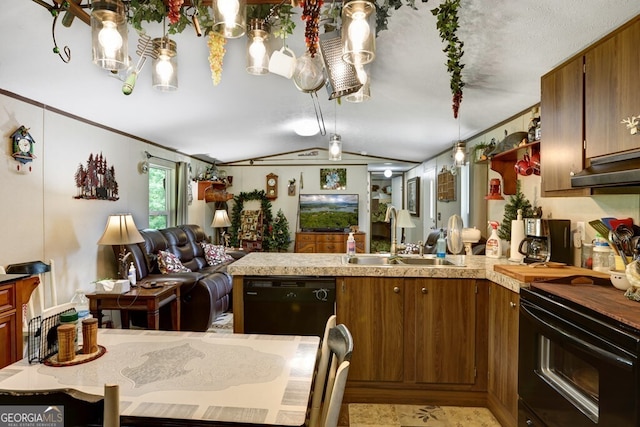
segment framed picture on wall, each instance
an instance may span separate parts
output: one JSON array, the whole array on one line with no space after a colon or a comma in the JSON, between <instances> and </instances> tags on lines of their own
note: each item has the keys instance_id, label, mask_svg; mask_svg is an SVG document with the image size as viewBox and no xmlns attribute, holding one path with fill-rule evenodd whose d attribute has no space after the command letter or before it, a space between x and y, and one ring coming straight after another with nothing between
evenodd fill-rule
<instances>
[{"instance_id":1,"label":"framed picture on wall","mask_svg":"<svg viewBox=\"0 0 640 427\"><path fill-rule=\"evenodd\" d=\"M338 168L326 169L322 168L324 169L320 169L320 182L322 190L345 190L347 183L347 168Z\"/></svg>"},{"instance_id":2,"label":"framed picture on wall","mask_svg":"<svg viewBox=\"0 0 640 427\"><path fill-rule=\"evenodd\" d=\"M412 216L419 216L419 208L420 204L419 195L419 177L415 177L407 180L407 208L409 212Z\"/></svg>"}]
</instances>

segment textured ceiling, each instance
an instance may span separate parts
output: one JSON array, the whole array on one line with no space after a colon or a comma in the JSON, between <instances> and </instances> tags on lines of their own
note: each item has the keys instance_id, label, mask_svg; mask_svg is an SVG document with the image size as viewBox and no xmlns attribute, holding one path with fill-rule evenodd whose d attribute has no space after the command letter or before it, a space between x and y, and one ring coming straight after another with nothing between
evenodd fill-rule
<instances>
[{"instance_id":1,"label":"textured ceiling","mask_svg":"<svg viewBox=\"0 0 640 427\"><path fill-rule=\"evenodd\" d=\"M640 13L640 2L633 0L604 1L600 0L461 0L459 37L465 42L463 79L466 83L459 122L453 118L448 76L444 64L446 60L431 11L439 2L416 3L418 10L401 6L389 20L389 29L378 34L376 60L370 66L372 100L359 104L330 102L324 87L317 92L328 134L301 138L291 130L296 119L316 120L311 95L298 91L292 81L276 75L254 76L245 73L246 38L228 40L221 83L214 87L210 75L206 37L199 38L189 29L176 37L179 57L179 90L174 93L160 93L152 89L149 63L143 70L133 94L127 97L120 92L121 82L91 64L90 27L77 20L69 29L58 25L55 34L58 44L71 48L72 60L66 65L52 51L51 16L44 8L28 0L14 1L0 14L0 32L3 42L0 51L0 87L42 103L190 155L207 154L223 163L327 146L330 132L341 134L345 151L373 156L419 162L430 158L451 147L460 135L463 140L539 102L540 76L607 33ZM288 39L288 45L300 56L303 52L303 22L298 20L295 34ZM136 32L130 31L129 52L135 61ZM155 37L162 35L158 26L147 29L149 34Z\"/></svg>"}]
</instances>

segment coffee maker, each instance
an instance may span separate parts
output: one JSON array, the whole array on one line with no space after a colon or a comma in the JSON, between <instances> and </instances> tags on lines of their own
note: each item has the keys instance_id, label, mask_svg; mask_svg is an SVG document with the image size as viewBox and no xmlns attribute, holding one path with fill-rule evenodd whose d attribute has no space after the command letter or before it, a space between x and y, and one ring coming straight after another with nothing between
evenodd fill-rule
<instances>
[{"instance_id":1,"label":"coffee maker","mask_svg":"<svg viewBox=\"0 0 640 427\"><path fill-rule=\"evenodd\" d=\"M524 263L544 262L549 261L565 263L569 265L573 264L573 256L571 240L571 220L532 218L525 218L524 220L526 237L520 243L518 250L524 257Z\"/></svg>"}]
</instances>

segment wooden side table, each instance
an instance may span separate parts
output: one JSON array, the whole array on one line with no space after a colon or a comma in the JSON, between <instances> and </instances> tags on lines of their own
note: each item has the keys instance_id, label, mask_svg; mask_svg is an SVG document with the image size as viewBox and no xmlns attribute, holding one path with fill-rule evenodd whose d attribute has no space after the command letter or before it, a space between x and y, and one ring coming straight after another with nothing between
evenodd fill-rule
<instances>
[{"instance_id":1,"label":"wooden side table","mask_svg":"<svg viewBox=\"0 0 640 427\"><path fill-rule=\"evenodd\" d=\"M159 330L159 309L167 304L171 303L172 329L178 331L180 330L180 283L176 282L160 282L156 288L145 288L141 286L134 287L128 292L122 294L112 293L91 293L86 295L89 300L89 306L91 314L98 319L98 327L102 327L102 310L119 310L121 314L122 326L125 330L129 328L129 311L147 311L147 324L149 329Z\"/></svg>"}]
</instances>

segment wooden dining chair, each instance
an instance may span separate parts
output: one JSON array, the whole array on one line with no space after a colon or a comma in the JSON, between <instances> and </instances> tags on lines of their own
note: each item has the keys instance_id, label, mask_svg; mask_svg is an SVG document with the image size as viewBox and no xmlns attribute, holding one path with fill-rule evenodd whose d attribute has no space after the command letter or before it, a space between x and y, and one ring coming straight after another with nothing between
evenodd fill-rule
<instances>
[{"instance_id":1,"label":"wooden dining chair","mask_svg":"<svg viewBox=\"0 0 640 427\"><path fill-rule=\"evenodd\" d=\"M314 387L313 391L309 422L309 427L317 427L318 425L322 407L322 400L326 382L329 363L330 350L328 344L329 331L336 326L336 315L331 315L327 321L326 324L323 337L321 344L320 357L317 367L316 373L314 377Z\"/></svg>"},{"instance_id":2,"label":"wooden dining chair","mask_svg":"<svg viewBox=\"0 0 640 427\"><path fill-rule=\"evenodd\" d=\"M349 369L351 356L353 351L353 340L350 332L345 325L341 324L327 328L323 342L323 350L328 350L321 352L321 358L315 380L314 393L312 400L312 409L309 423L310 427L333 427L337 426ZM321 364L326 353L326 361L324 369Z\"/></svg>"}]
</instances>

